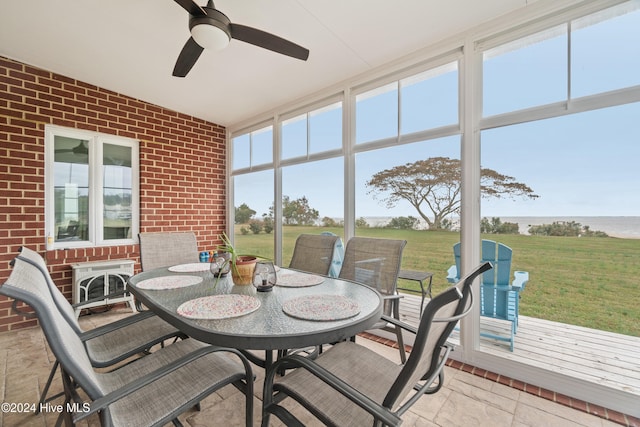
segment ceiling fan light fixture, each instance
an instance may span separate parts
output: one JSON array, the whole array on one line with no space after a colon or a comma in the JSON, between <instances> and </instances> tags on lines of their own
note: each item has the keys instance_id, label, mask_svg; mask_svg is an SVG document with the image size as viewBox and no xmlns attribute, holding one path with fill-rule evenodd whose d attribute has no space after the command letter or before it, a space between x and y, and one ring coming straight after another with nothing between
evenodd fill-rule
<instances>
[{"instance_id":1,"label":"ceiling fan light fixture","mask_svg":"<svg viewBox=\"0 0 640 427\"><path fill-rule=\"evenodd\" d=\"M208 0L207 6L200 6L193 0L175 0L176 3L189 13L189 28L191 35L180 52L173 71L172 75L176 77L185 77L189 72L205 49L216 50L224 49L229 43L231 38L301 60L306 61L309 55L309 50L282 38L258 29L238 24L233 24L225 14L215 8L213 0Z\"/></svg>"},{"instance_id":2,"label":"ceiling fan light fixture","mask_svg":"<svg viewBox=\"0 0 640 427\"><path fill-rule=\"evenodd\" d=\"M214 25L206 23L196 25L191 28L191 35L197 44L206 49L215 50L220 50L225 48L230 43L230 36L222 29Z\"/></svg>"}]
</instances>

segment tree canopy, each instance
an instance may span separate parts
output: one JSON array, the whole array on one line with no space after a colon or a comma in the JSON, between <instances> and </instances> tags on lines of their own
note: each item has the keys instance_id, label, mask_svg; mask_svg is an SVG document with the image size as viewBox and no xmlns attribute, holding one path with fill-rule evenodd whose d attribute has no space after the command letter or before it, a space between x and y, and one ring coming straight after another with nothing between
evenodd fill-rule
<instances>
[{"instance_id":1,"label":"tree canopy","mask_svg":"<svg viewBox=\"0 0 640 427\"><path fill-rule=\"evenodd\" d=\"M313 225L319 217L319 211L310 207L308 199L304 196L295 200L290 200L290 197L285 195L283 198L283 221L285 225Z\"/></svg>"},{"instance_id":2,"label":"tree canopy","mask_svg":"<svg viewBox=\"0 0 640 427\"><path fill-rule=\"evenodd\" d=\"M443 221L451 214L459 213L460 206L461 176L461 160L444 157L433 157L428 159L397 166L376 173L366 184L369 194L382 202L389 208L393 208L400 200L404 200L414 207L420 216L428 225L430 229L442 229ZM522 197L534 199L538 197L528 185L518 182L513 177L501 174L491 169L481 167L481 193L484 198Z\"/></svg>"},{"instance_id":3,"label":"tree canopy","mask_svg":"<svg viewBox=\"0 0 640 427\"><path fill-rule=\"evenodd\" d=\"M235 224L244 224L248 223L251 218L256 214L256 211L250 208L246 203L242 203L240 206L235 208Z\"/></svg>"}]
</instances>

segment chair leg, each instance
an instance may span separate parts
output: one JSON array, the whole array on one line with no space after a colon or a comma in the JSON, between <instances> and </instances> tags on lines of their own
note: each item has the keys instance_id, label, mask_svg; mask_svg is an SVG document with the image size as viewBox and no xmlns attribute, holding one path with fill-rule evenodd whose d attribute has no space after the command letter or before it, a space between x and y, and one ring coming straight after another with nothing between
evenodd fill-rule
<instances>
[{"instance_id":1,"label":"chair leg","mask_svg":"<svg viewBox=\"0 0 640 427\"><path fill-rule=\"evenodd\" d=\"M402 332L402 328L395 326L395 330L397 339L397 343L399 348L401 363L404 364L406 363L406 355L403 337ZM393 306L393 316L396 320L400 321L399 310L399 303L394 301Z\"/></svg>"},{"instance_id":2,"label":"chair leg","mask_svg":"<svg viewBox=\"0 0 640 427\"><path fill-rule=\"evenodd\" d=\"M397 342L399 349L401 363L404 364L406 363L406 354L405 349L402 332L402 329L398 327L395 328L396 332Z\"/></svg>"},{"instance_id":3,"label":"chair leg","mask_svg":"<svg viewBox=\"0 0 640 427\"><path fill-rule=\"evenodd\" d=\"M65 399L63 405L63 409L60 414L56 423L56 427L58 426L58 422L64 421L66 426L74 426L72 415L69 410L69 404L74 401L73 397L75 392L76 385L69 375L68 375L61 366L60 371L62 379Z\"/></svg>"},{"instance_id":4,"label":"chair leg","mask_svg":"<svg viewBox=\"0 0 640 427\"><path fill-rule=\"evenodd\" d=\"M40 413L40 409L46 401L47 403L46 396L51 385L59 364L58 360L56 360L51 370L48 378L42 393L35 412L36 415ZM54 397L58 397L58 395Z\"/></svg>"}]
</instances>

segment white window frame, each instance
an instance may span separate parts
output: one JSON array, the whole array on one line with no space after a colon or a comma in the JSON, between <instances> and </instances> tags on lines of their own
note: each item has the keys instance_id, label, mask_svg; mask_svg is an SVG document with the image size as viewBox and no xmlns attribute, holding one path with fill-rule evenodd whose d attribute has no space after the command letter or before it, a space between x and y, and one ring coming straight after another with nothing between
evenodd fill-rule
<instances>
[{"instance_id":1,"label":"white window frame","mask_svg":"<svg viewBox=\"0 0 640 427\"><path fill-rule=\"evenodd\" d=\"M137 238L139 231L140 201L140 188L139 141L134 139L105 134L96 132L52 125L45 125L45 237L48 250L75 248L86 248L90 247L128 245L137 243ZM89 235L88 240L55 242L55 213L54 164L55 160L54 151L55 136L60 136L85 140L89 140L89 207ZM104 221L103 216L103 189L102 164L103 144L119 145L131 148L132 188L132 213L130 238L105 240L103 230Z\"/></svg>"}]
</instances>

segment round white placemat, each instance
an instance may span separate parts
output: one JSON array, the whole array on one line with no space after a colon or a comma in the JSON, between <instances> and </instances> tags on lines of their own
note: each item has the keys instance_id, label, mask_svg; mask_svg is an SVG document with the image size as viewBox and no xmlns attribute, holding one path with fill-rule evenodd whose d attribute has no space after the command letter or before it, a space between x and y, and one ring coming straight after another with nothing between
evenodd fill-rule
<instances>
[{"instance_id":1,"label":"round white placemat","mask_svg":"<svg viewBox=\"0 0 640 427\"><path fill-rule=\"evenodd\" d=\"M174 272L195 272L210 271L210 263L204 262L202 263L191 263L176 265L169 267L168 270Z\"/></svg>"},{"instance_id":2,"label":"round white placemat","mask_svg":"<svg viewBox=\"0 0 640 427\"><path fill-rule=\"evenodd\" d=\"M357 315L360 311L358 303L354 300L345 296L335 295L307 295L290 299L284 302L282 309L286 314L299 319L319 321L330 321L346 319Z\"/></svg>"},{"instance_id":3,"label":"round white placemat","mask_svg":"<svg viewBox=\"0 0 640 427\"><path fill-rule=\"evenodd\" d=\"M194 285L202 282L203 278L198 276L182 275L172 275L168 276L163 276L144 280L138 283L136 286L141 289L152 290L163 290L180 288Z\"/></svg>"},{"instance_id":4,"label":"round white placemat","mask_svg":"<svg viewBox=\"0 0 640 427\"><path fill-rule=\"evenodd\" d=\"M258 299L249 295L230 294L226 295L216 295L199 298L185 302L178 307L177 312L180 315L192 319L210 319L208 320L223 319L242 316L257 310L261 304Z\"/></svg>"},{"instance_id":5,"label":"round white placemat","mask_svg":"<svg viewBox=\"0 0 640 427\"><path fill-rule=\"evenodd\" d=\"M292 273L281 274L277 276L276 286L289 287L305 287L319 285L324 281L324 277L316 275L291 272Z\"/></svg>"}]
</instances>

